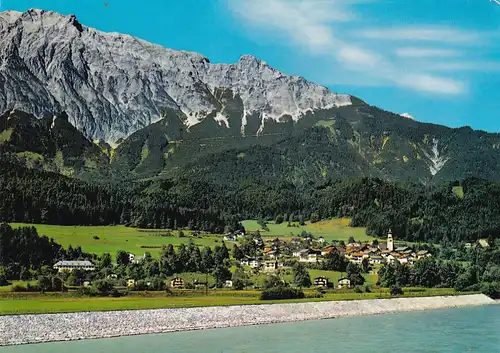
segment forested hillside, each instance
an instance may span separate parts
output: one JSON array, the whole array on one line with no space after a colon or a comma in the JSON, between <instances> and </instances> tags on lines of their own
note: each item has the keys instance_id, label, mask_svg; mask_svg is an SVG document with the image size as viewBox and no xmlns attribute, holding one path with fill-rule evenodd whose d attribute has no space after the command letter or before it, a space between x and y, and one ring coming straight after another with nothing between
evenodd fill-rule
<instances>
[{"instance_id":1,"label":"forested hillside","mask_svg":"<svg viewBox=\"0 0 500 353\"><path fill-rule=\"evenodd\" d=\"M123 224L146 228L168 228L187 227L195 229L221 232L226 224L217 210L209 207L194 208L187 204L183 204L160 191L149 194L142 193L144 186L137 185L133 187L108 187L96 184L92 184L62 176L58 174L25 168L20 162L0 158L0 220L10 222L43 223L65 225L98 225Z\"/></svg>"},{"instance_id":2,"label":"forested hillside","mask_svg":"<svg viewBox=\"0 0 500 353\"><path fill-rule=\"evenodd\" d=\"M387 182L376 178L370 178L303 183L298 186L288 181L242 179L236 183L222 183L192 179L188 174L174 181L151 184L150 189L162 190L179 202L202 208L209 204L223 213L236 215L241 219L254 219L273 220L283 215L284 222L325 219L335 217L351 217L353 226L367 226L369 235L385 237L389 228L393 229L396 238L412 241L459 242L472 241L479 238L500 236L500 184L477 179L468 179L461 182L446 183L441 186L424 186L420 184ZM226 177L232 178L229 172Z\"/></svg>"}]
</instances>

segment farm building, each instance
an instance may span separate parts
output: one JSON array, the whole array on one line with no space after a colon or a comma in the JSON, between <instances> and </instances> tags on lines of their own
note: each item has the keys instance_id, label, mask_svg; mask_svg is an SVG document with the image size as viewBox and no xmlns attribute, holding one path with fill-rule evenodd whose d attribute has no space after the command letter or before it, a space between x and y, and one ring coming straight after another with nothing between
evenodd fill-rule
<instances>
[{"instance_id":1,"label":"farm building","mask_svg":"<svg viewBox=\"0 0 500 353\"><path fill-rule=\"evenodd\" d=\"M172 288L183 289L185 287L185 283L183 279L179 277L178 277L171 279L170 285Z\"/></svg>"},{"instance_id":2,"label":"farm building","mask_svg":"<svg viewBox=\"0 0 500 353\"><path fill-rule=\"evenodd\" d=\"M340 278L338 281L338 289L350 288L351 286L351 281L347 278Z\"/></svg>"},{"instance_id":3,"label":"farm building","mask_svg":"<svg viewBox=\"0 0 500 353\"><path fill-rule=\"evenodd\" d=\"M70 272L75 269L88 271L92 271L96 270L94 264L89 261L60 261L55 264L54 264L53 268L58 270L60 272Z\"/></svg>"},{"instance_id":4,"label":"farm building","mask_svg":"<svg viewBox=\"0 0 500 353\"><path fill-rule=\"evenodd\" d=\"M318 287L331 287L331 284L328 278L324 276L319 276L314 279L314 285Z\"/></svg>"}]
</instances>

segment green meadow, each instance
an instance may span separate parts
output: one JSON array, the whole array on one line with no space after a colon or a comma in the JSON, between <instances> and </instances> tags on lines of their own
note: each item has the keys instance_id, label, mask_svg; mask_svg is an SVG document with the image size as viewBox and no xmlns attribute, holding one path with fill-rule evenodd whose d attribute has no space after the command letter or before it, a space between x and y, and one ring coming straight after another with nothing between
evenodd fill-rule
<instances>
[{"instance_id":1,"label":"green meadow","mask_svg":"<svg viewBox=\"0 0 500 353\"><path fill-rule=\"evenodd\" d=\"M179 232L172 232L174 236L168 237L160 236L166 232L163 230L144 230L122 226L65 226L11 223L11 226L15 228L25 226L34 226L40 235L44 235L55 240L59 244L66 248L70 245L74 247L79 246L86 252L99 254L108 253L114 255L117 251L122 250L138 255L142 255L146 251L151 253L154 256L160 253L162 247L170 244L177 246L182 243L187 244L191 238L199 247L208 246L213 247L222 241L222 237L214 235L200 235L200 237L192 237L191 232L185 231L185 237L179 237ZM97 237L100 239L93 239Z\"/></svg>"},{"instance_id":2,"label":"green meadow","mask_svg":"<svg viewBox=\"0 0 500 353\"><path fill-rule=\"evenodd\" d=\"M263 230L256 220L245 220L242 223L247 231L255 231L259 230L262 236L267 237L285 237L299 236L304 230L310 233L315 237L323 236L327 242L334 240L339 240L347 241L351 236L360 241L370 241L375 239L366 235L366 229L359 227L360 228L349 227L350 219L345 218L341 219L336 219L326 220L314 223L306 222L305 226L300 226L297 222L293 222L290 227L286 221L280 224L276 224L272 222L267 223L268 231Z\"/></svg>"},{"instance_id":3,"label":"green meadow","mask_svg":"<svg viewBox=\"0 0 500 353\"><path fill-rule=\"evenodd\" d=\"M175 246L188 243L190 238L199 246L214 246L221 243L224 238L220 235L202 235L194 238L189 231L184 231L186 237L179 237L179 231L173 231L171 237L161 236L167 231L163 230L149 230L130 228L123 226L66 226L34 224L11 223L12 227L32 226L36 228L39 234L53 239L66 248L70 245L74 247L79 246L86 252L99 254L106 253L114 254L121 249L141 256L146 250L154 256L160 253L162 247L171 244ZM333 219L312 224L308 222L304 227L295 222L291 228L285 223L280 224L268 223L269 231L265 231L258 225L256 220L247 220L242 222L247 231L254 231L259 230L264 237L278 237L287 239L293 236L298 236L303 231L311 232L315 237L323 236L329 242L333 240L342 240L347 241L351 236L360 241L368 241L374 239L365 235L365 228L356 228L348 227L350 219Z\"/></svg>"}]
</instances>

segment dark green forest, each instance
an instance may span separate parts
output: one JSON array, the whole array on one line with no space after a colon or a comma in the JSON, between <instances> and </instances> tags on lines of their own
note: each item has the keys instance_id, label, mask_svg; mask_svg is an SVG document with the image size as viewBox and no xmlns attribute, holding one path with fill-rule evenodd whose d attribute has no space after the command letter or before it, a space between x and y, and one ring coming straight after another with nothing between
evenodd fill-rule
<instances>
[{"instance_id":1,"label":"dark green forest","mask_svg":"<svg viewBox=\"0 0 500 353\"><path fill-rule=\"evenodd\" d=\"M7 277L11 279L20 279L23 270L35 269L39 269L44 266L48 266L52 267L54 263L60 260L70 260L91 259L96 256L84 253L80 247L64 249L62 246L45 236L39 236L34 227L25 227L17 229L13 229L7 224L0 224L0 268L5 268Z\"/></svg>"},{"instance_id":2,"label":"dark green forest","mask_svg":"<svg viewBox=\"0 0 500 353\"><path fill-rule=\"evenodd\" d=\"M7 222L44 223L66 225L100 225L123 224L131 226L149 228L184 228L217 232L238 228L238 221L245 219L275 220L279 215L285 221L316 220L337 217L352 217L352 226L366 226L368 234L383 237L391 227L396 238L418 242L458 243L475 241L480 238L500 238L500 184L477 179L470 179L433 186L409 183L393 183L374 178L347 180L335 180L297 185L290 182L270 180L266 182L263 178L258 182L250 180L232 184L212 182L189 175L158 181L147 181L114 188L64 177L58 174L29 169L15 162L2 160L0 164L0 219ZM455 193L457 189L463 191L463 195Z\"/></svg>"},{"instance_id":3,"label":"dark green forest","mask_svg":"<svg viewBox=\"0 0 500 353\"><path fill-rule=\"evenodd\" d=\"M180 204L178 199L173 198L165 191L159 190L153 193L143 193L144 186L138 185L127 187L109 187L93 183L89 183L52 173L27 168L16 162L3 159L0 164L0 220L6 222L41 223L64 225L109 225L122 224L135 227L148 228L185 228L217 232L222 232L226 222L217 210L210 207L194 208L187 204ZM231 224L231 220L227 219L227 224Z\"/></svg>"}]
</instances>

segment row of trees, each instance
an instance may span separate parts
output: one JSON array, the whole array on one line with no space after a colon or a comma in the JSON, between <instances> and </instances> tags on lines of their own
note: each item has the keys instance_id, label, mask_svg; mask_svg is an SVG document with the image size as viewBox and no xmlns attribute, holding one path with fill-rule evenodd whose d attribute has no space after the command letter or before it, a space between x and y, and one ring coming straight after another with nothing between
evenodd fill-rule
<instances>
[{"instance_id":1,"label":"row of trees","mask_svg":"<svg viewBox=\"0 0 500 353\"><path fill-rule=\"evenodd\" d=\"M56 262L60 260L67 260L92 259L96 256L84 253L80 247L64 249L61 245L45 236L39 236L35 227L25 227L14 229L9 224L0 224L0 265L6 269L8 278L15 279L22 279L30 275L29 270L38 270L45 266L51 266Z\"/></svg>"},{"instance_id":2,"label":"row of trees","mask_svg":"<svg viewBox=\"0 0 500 353\"><path fill-rule=\"evenodd\" d=\"M417 261L412 267L402 265L397 262L393 264L385 264L379 271L379 279L382 286L387 287L400 286L439 287L454 288L460 291L469 290L480 290L494 297L500 297L500 250L495 247L487 249L476 249L472 251L473 258L473 262L444 261L433 258L428 258Z\"/></svg>"}]
</instances>

